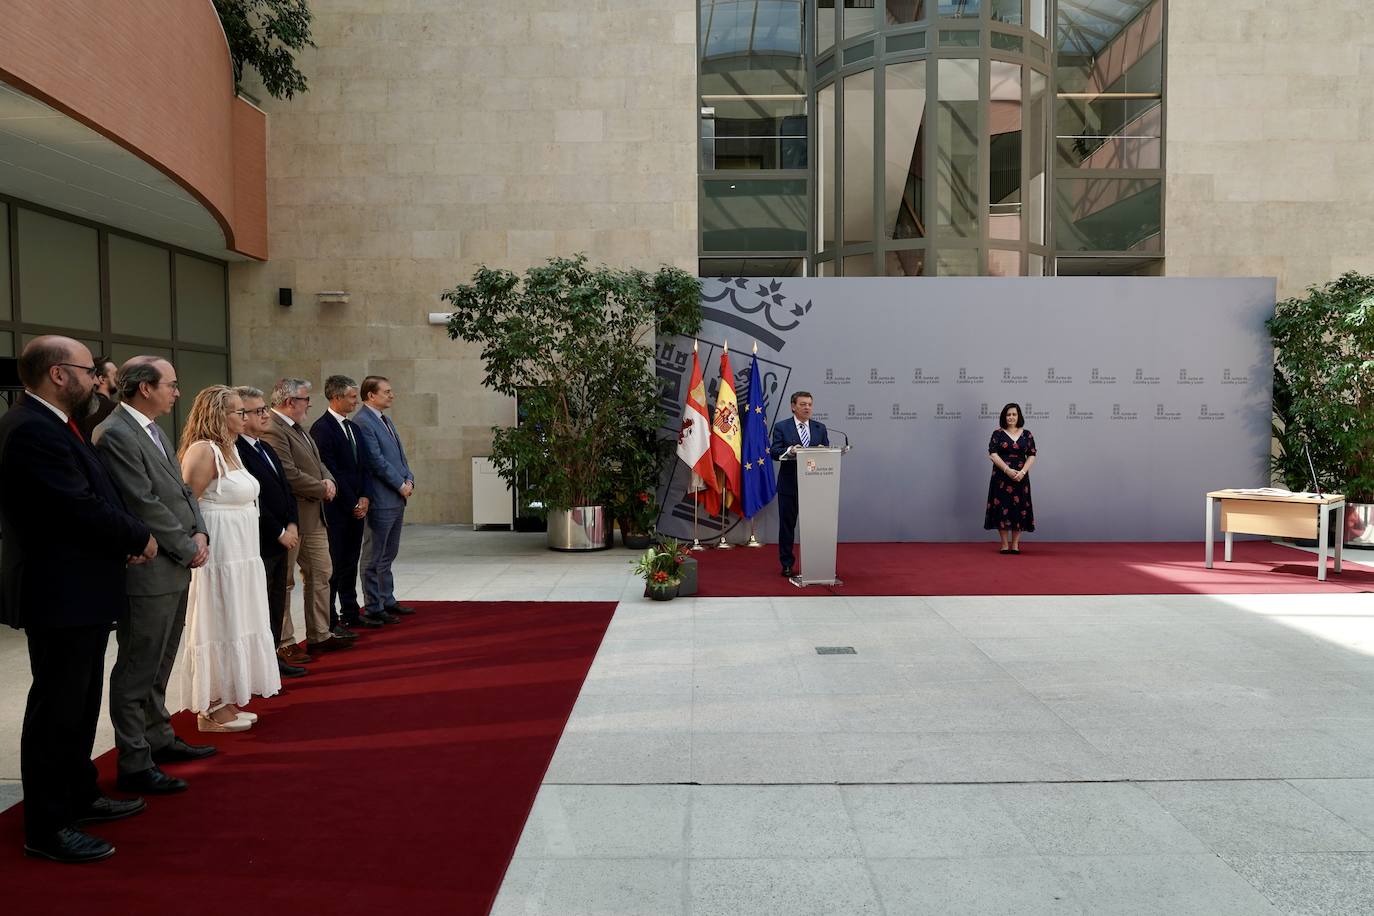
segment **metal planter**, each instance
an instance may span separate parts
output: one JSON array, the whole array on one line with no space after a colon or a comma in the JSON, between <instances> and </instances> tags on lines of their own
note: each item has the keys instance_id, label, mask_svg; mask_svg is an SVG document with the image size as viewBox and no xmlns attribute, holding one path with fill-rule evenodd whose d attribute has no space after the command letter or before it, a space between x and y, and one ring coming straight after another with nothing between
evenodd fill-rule
<instances>
[{"instance_id":1,"label":"metal planter","mask_svg":"<svg viewBox=\"0 0 1374 916\"><path fill-rule=\"evenodd\" d=\"M605 506L585 506L562 510L549 510L548 515L547 545L550 549L573 552L601 550L611 548L613 540L613 522Z\"/></svg>"}]
</instances>

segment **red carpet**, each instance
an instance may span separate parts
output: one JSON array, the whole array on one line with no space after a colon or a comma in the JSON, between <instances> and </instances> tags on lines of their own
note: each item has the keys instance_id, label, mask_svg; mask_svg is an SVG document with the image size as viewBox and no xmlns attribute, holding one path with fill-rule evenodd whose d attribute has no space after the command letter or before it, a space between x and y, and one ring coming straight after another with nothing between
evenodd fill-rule
<instances>
[{"instance_id":1,"label":"red carpet","mask_svg":"<svg viewBox=\"0 0 1374 916\"><path fill-rule=\"evenodd\" d=\"M1343 560L1343 574L1335 575L1329 558L1327 582L1316 581L1316 555L1264 541L1235 542L1232 564L1222 562L1223 546L1217 542L1214 569L1205 569L1201 542L1153 543L1085 543L1041 542L1026 540L1021 556L1000 555L995 543L843 543L837 549L837 575L845 585L798 588L780 576L776 548L699 551L699 597L832 595L947 595L1236 594L1374 592L1374 568Z\"/></svg>"},{"instance_id":2,"label":"red carpet","mask_svg":"<svg viewBox=\"0 0 1374 916\"><path fill-rule=\"evenodd\" d=\"M0 910L7 914L324 914L486 914L492 904L553 751L614 610L613 603L415 602L419 615L360 638L357 648L321 657L280 696L252 704L262 718L252 731L239 735L201 735L186 713L176 719L178 734L195 743L216 743L222 752L205 761L166 768L192 783L182 795L149 799L148 810L130 819L88 828L117 845L117 855L100 863L71 866L23 858L20 807L0 815ZM104 783L113 792L114 752L99 758Z\"/></svg>"}]
</instances>

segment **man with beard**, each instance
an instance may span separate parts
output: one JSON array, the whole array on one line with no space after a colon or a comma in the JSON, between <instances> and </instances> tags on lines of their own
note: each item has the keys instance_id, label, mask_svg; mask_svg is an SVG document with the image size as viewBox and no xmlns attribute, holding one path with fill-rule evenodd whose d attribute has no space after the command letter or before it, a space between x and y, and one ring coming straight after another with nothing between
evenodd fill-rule
<instances>
[{"instance_id":1,"label":"man with beard","mask_svg":"<svg viewBox=\"0 0 1374 916\"><path fill-rule=\"evenodd\" d=\"M100 860L114 853L111 843L78 830L78 825L127 817L145 809L143 799L113 800L102 795L91 756L103 689L105 655L111 622L126 615L125 565L144 565L157 554L157 543L143 522L126 511L110 476L82 437L77 422L89 406L97 370L87 347L68 337L40 336L25 346L17 365L26 396L0 420L0 621L26 631L32 678L20 741L27 854L70 863ZM73 537L75 531L100 532L100 537Z\"/></svg>"},{"instance_id":2,"label":"man with beard","mask_svg":"<svg viewBox=\"0 0 1374 916\"><path fill-rule=\"evenodd\" d=\"M117 403L114 399L116 382L117 366L112 358L102 355L93 360L97 371L95 391L92 397L90 413L83 419L78 421L79 428L87 442L91 441L93 431L115 408Z\"/></svg>"}]
</instances>

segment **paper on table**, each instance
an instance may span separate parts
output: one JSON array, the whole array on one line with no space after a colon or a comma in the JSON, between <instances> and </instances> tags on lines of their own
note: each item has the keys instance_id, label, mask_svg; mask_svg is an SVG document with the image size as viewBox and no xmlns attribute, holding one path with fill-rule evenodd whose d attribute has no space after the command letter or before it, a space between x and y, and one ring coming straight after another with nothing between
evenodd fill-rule
<instances>
[{"instance_id":1,"label":"paper on table","mask_svg":"<svg viewBox=\"0 0 1374 916\"><path fill-rule=\"evenodd\" d=\"M1222 491L1244 495L1256 495L1311 498L1318 495L1310 492L1296 492L1281 488L1266 487L1258 488L1227 488Z\"/></svg>"}]
</instances>

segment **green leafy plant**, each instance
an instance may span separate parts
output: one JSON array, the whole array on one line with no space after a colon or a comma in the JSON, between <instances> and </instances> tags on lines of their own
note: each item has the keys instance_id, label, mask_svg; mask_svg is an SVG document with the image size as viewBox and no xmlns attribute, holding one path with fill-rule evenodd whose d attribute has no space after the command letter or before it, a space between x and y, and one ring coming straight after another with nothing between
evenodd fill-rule
<instances>
[{"instance_id":1,"label":"green leafy plant","mask_svg":"<svg viewBox=\"0 0 1374 916\"><path fill-rule=\"evenodd\" d=\"M1268 324L1276 350L1275 407L1279 453L1273 459L1273 468L1291 489L1304 490L1310 486L1304 444L1309 448L1319 484L1324 491L1344 493L1351 502L1374 503L1374 277L1348 272L1323 286L1310 286L1306 295L1281 301Z\"/></svg>"},{"instance_id":2,"label":"green leafy plant","mask_svg":"<svg viewBox=\"0 0 1374 916\"><path fill-rule=\"evenodd\" d=\"M663 537L645 551L633 564L635 573L646 581L649 588L672 588L681 585L682 567L688 556L687 546L672 538Z\"/></svg>"},{"instance_id":3,"label":"green leafy plant","mask_svg":"<svg viewBox=\"0 0 1374 916\"><path fill-rule=\"evenodd\" d=\"M213 0L224 29L232 57L236 89L241 88L244 66L251 66L258 74L266 91L276 99L291 99L295 93L307 91L307 79L296 67L294 53L307 46L316 47L311 38L312 13L306 0Z\"/></svg>"},{"instance_id":4,"label":"green leafy plant","mask_svg":"<svg viewBox=\"0 0 1374 916\"><path fill-rule=\"evenodd\" d=\"M529 268L522 278L508 271L479 267L470 282L442 293L452 310L448 326L449 337L481 345L485 388L518 398L524 421L517 427L495 427L491 459L502 479L519 484L546 510L605 504L621 488L625 495L655 488L656 472L642 477L643 441L653 441L662 422L651 343L654 335L694 334L701 325L700 281L680 269L663 266L655 273L590 265L582 254Z\"/></svg>"}]
</instances>

